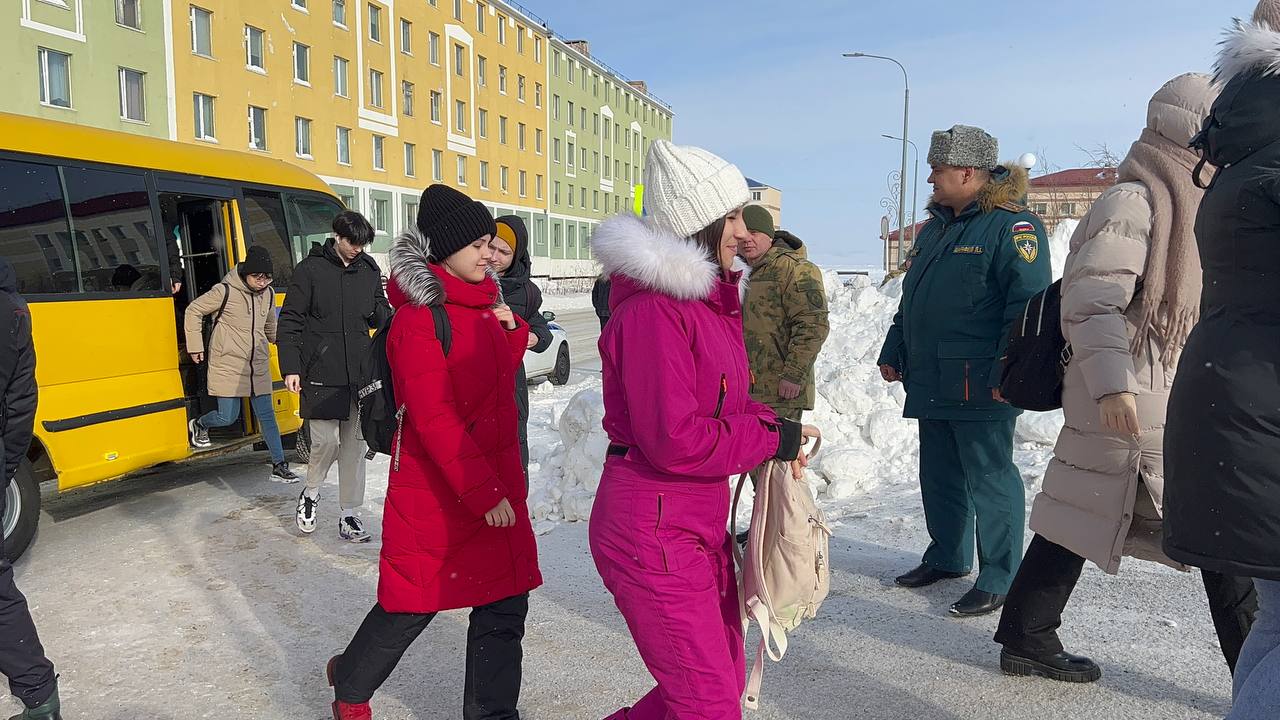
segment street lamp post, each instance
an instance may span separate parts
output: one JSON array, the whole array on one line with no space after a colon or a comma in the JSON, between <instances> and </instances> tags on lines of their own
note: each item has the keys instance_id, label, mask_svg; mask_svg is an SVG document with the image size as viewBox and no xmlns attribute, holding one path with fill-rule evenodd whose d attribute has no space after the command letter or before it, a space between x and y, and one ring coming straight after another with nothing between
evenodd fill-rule
<instances>
[{"instance_id":1,"label":"street lamp post","mask_svg":"<svg viewBox=\"0 0 1280 720\"><path fill-rule=\"evenodd\" d=\"M892 62L900 68L904 77L904 104L902 142L901 176L903 180L900 187L899 208L899 223L900 235L904 238L906 233L905 205L906 189L905 184L908 156L909 116L909 104L910 98L908 74L904 66L897 60L890 57L858 52L854 53L844 53L842 57L853 58L864 58L879 59ZM892 269L886 267L886 271Z\"/></svg>"},{"instance_id":2,"label":"street lamp post","mask_svg":"<svg viewBox=\"0 0 1280 720\"><path fill-rule=\"evenodd\" d=\"M919 156L918 148L914 142L907 140L914 153L915 159L915 163L913 179L913 203L911 211L911 244L914 245L917 231L917 221L916 214L918 207L918 190ZM884 138L897 141L901 140L901 138L887 134L881 134ZM905 233L900 239L900 241L905 238Z\"/></svg>"}]
</instances>

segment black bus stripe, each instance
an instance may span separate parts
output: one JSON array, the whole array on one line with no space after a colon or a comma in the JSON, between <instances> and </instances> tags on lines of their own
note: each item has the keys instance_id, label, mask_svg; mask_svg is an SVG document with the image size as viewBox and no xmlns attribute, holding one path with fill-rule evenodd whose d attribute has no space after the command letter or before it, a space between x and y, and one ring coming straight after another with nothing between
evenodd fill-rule
<instances>
[{"instance_id":1,"label":"black bus stripe","mask_svg":"<svg viewBox=\"0 0 1280 720\"><path fill-rule=\"evenodd\" d=\"M56 433L120 420L129 419L185 407L185 399L181 398L174 399L100 412L64 419L43 421L42 425L47 432Z\"/></svg>"}]
</instances>

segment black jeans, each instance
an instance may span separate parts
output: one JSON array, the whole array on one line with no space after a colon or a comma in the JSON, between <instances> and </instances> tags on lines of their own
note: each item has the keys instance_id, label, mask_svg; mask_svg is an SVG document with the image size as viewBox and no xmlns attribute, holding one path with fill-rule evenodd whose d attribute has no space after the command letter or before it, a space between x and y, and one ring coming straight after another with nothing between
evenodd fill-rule
<instances>
[{"instance_id":1,"label":"black jeans","mask_svg":"<svg viewBox=\"0 0 1280 720\"><path fill-rule=\"evenodd\" d=\"M519 720L517 708L522 680L522 644L528 607L528 594L523 594L473 609L470 616L467 645L463 716L465 720ZM376 603L336 664L334 675L336 699L355 704L367 702L390 675L407 649L437 614L389 613Z\"/></svg>"},{"instance_id":2,"label":"black jeans","mask_svg":"<svg viewBox=\"0 0 1280 720\"><path fill-rule=\"evenodd\" d=\"M11 692L29 708L37 707L47 701L56 689L56 677L53 665L45 655L25 598L15 584L12 567L0 552L0 673L8 678ZM0 518L4 514L5 498L4 489L0 487ZM4 538L0 537L0 551Z\"/></svg>"},{"instance_id":3,"label":"black jeans","mask_svg":"<svg viewBox=\"0 0 1280 720\"><path fill-rule=\"evenodd\" d=\"M1037 534L1032 539L1008 594L994 640L1015 653L1032 657L1052 655L1064 650L1056 632L1062 622L1062 614L1083 569L1085 559ZM1204 572L1204 580L1211 612L1225 659L1232 671L1256 609L1251 579Z\"/></svg>"}]
</instances>

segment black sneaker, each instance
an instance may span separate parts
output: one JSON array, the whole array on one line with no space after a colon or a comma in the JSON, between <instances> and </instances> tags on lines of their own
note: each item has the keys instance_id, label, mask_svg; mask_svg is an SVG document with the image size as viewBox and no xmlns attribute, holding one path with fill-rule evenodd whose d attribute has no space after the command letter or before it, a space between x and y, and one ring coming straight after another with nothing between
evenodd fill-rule
<instances>
[{"instance_id":1,"label":"black sneaker","mask_svg":"<svg viewBox=\"0 0 1280 720\"><path fill-rule=\"evenodd\" d=\"M210 448L212 445L207 428L200 424L198 419L192 419L188 424L190 444L194 447L201 449Z\"/></svg>"},{"instance_id":2,"label":"black sneaker","mask_svg":"<svg viewBox=\"0 0 1280 720\"><path fill-rule=\"evenodd\" d=\"M314 532L316 525L316 511L318 504L319 497L311 498L305 489L299 496L296 511L296 523L298 528L302 533L307 534Z\"/></svg>"},{"instance_id":3,"label":"black sneaker","mask_svg":"<svg viewBox=\"0 0 1280 720\"><path fill-rule=\"evenodd\" d=\"M344 517L340 520L339 527L340 537L343 539L353 543L363 543L371 541L371 536L363 527L362 522L358 516L350 515Z\"/></svg>"},{"instance_id":4,"label":"black sneaker","mask_svg":"<svg viewBox=\"0 0 1280 720\"><path fill-rule=\"evenodd\" d=\"M293 483L298 482L301 478L291 470L287 462L281 462L273 465L271 479L277 481L287 483Z\"/></svg>"}]
</instances>

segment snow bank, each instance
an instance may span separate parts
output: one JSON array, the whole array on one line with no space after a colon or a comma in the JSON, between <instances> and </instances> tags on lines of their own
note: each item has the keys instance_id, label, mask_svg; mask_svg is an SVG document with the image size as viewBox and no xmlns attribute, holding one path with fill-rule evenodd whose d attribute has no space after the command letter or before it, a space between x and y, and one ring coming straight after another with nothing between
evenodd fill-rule
<instances>
[{"instance_id":1,"label":"snow bank","mask_svg":"<svg viewBox=\"0 0 1280 720\"><path fill-rule=\"evenodd\" d=\"M593 309L591 292L583 293L558 294L544 293L542 309L558 312L577 310Z\"/></svg>"},{"instance_id":2,"label":"snow bank","mask_svg":"<svg viewBox=\"0 0 1280 720\"><path fill-rule=\"evenodd\" d=\"M879 287L867 276L854 276L843 283L833 270L825 273L832 330L816 365L817 393L815 410L806 417L824 433L823 450L810 467L810 479L820 501L835 518L871 506L889 505L891 512L918 514L918 433L916 421L902 419L905 394L902 385L884 383L875 361L902 294L901 277ZM533 390L531 397L530 442L532 455L530 508L539 529L549 528L557 521L587 520L598 484L608 441L600 425L603 415L600 379L592 378L568 388ZM1025 414L1018 424L1015 457L1031 490L1036 488L1062 423L1060 413ZM1061 243L1063 260L1071 228L1060 227L1050 239L1050 251L1056 261Z\"/></svg>"}]
</instances>

